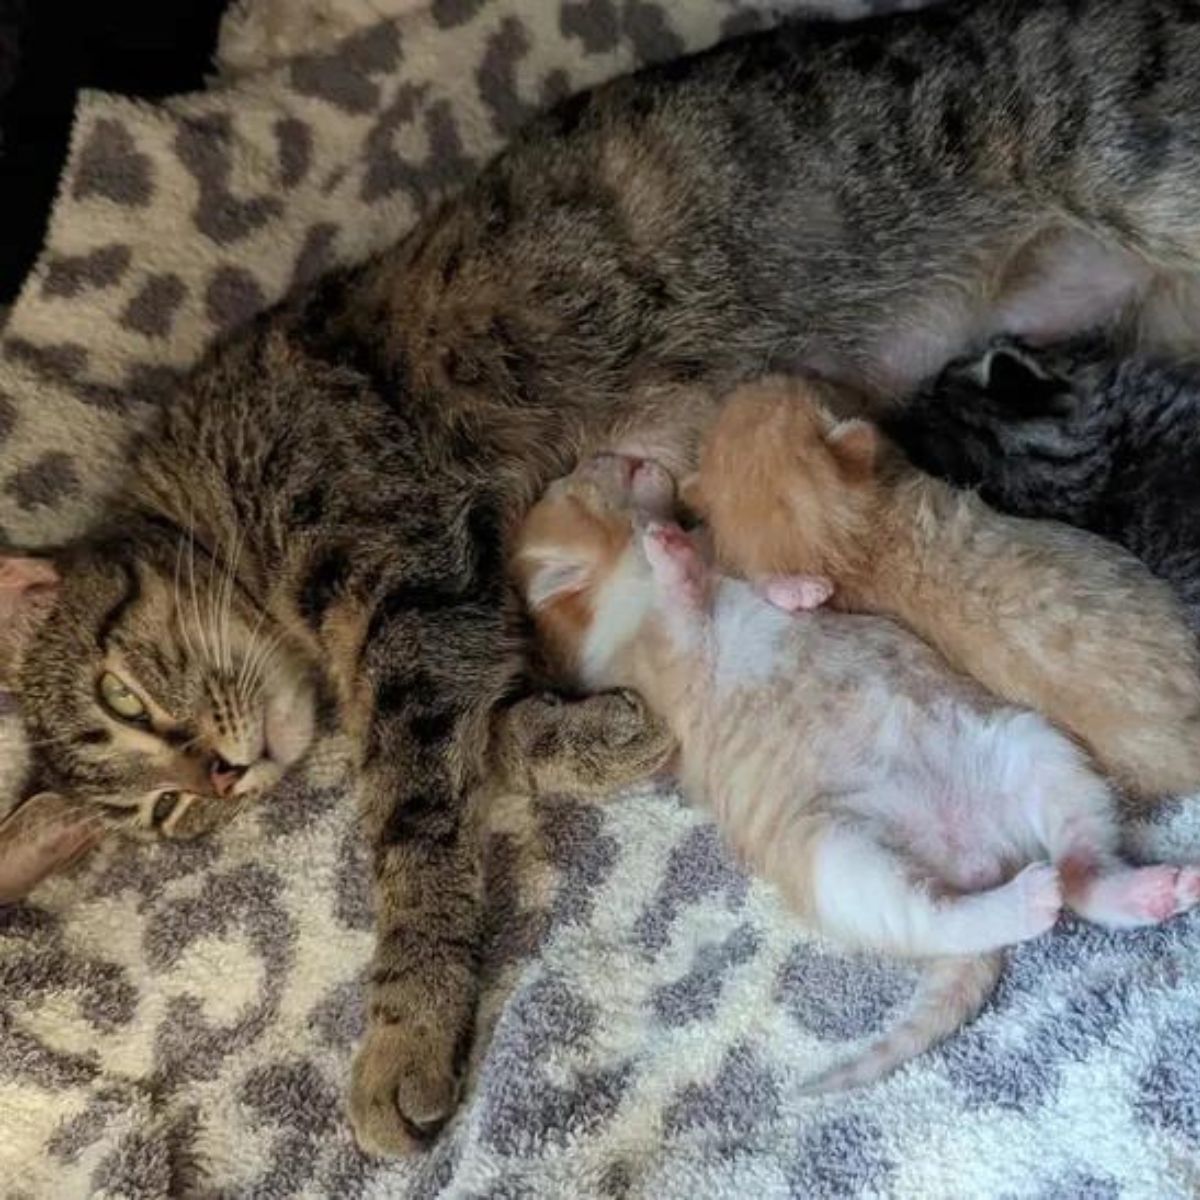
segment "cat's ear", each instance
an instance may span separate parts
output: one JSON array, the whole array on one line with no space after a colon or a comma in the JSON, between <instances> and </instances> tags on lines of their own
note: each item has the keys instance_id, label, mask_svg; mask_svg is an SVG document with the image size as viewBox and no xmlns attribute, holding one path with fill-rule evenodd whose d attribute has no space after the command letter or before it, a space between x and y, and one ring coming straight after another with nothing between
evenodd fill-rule
<instances>
[{"instance_id":1,"label":"cat's ear","mask_svg":"<svg viewBox=\"0 0 1200 1200\"><path fill-rule=\"evenodd\" d=\"M826 441L844 476L852 480L865 480L874 474L880 450L880 438L877 428L866 420L852 419L837 423L828 434Z\"/></svg>"},{"instance_id":2,"label":"cat's ear","mask_svg":"<svg viewBox=\"0 0 1200 1200\"><path fill-rule=\"evenodd\" d=\"M0 903L11 903L24 897L42 880L66 868L97 845L104 833L95 812L87 807L70 801L56 793L44 792L31 797L0 822Z\"/></svg>"},{"instance_id":3,"label":"cat's ear","mask_svg":"<svg viewBox=\"0 0 1200 1200\"><path fill-rule=\"evenodd\" d=\"M25 647L53 606L60 582L58 571L48 559L0 554L0 680L10 681Z\"/></svg>"},{"instance_id":4,"label":"cat's ear","mask_svg":"<svg viewBox=\"0 0 1200 1200\"><path fill-rule=\"evenodd\" d=\"M708 510L701 484L699 472L693 472L683 479L679 489L679 500L683 507L699 519L704 520L708 518Z\"/></svg>"},{"instance_id":5,"label":"cat's ear","mask_svg":"<svg viewBox=\"0 0 1200 1200\"><path fill-rule=\"evenodd\" d=\"M587 586L590 576L588 564L580 559L557 555L553 556L533 556L532 567L529 571L525 591L529 608L536 612L550 603L581 591Z\"/></svg>"}]
</instances>

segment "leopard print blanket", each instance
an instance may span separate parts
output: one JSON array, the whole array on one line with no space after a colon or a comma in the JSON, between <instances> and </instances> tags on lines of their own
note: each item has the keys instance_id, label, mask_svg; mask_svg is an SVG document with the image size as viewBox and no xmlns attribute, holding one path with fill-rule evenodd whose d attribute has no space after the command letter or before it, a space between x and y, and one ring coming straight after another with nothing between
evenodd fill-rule
<instances>
[{"instance_id":1,"label":"leopard print blanket","mask_svg":"<svg viewBox=\"0 0 1200 1200\"><path fill-rule=\"evenodd\" d=\"M22 905L0 909L0 1192L9 1197L309 1196L830 1197L1184 1197L1200 1193L1200 916L1144 933L1113 935L1072 923L1014 953L998 994L972 1026L879 1087L817 1100L800 1095L802 1081L886 1024L913 984L900 970L803 940L768 889L746 879L708 825L672 794L638 789L597 807L568 796L510 797L492 811L487 841L488 937L480 1026L463 1109L429 1154L415 1162L372 1162L354 1148L341 1106L371 943L366 868L335 752L275 799L208 841L157 847L111 846ZM454 184L540 104L650 59L676 55L777 15L783 6L720 0L247 0L228 16L210 89L153 106L104 95L84 95L46 249L0 337L0 533L10 544L43 545L73 533L96 508L127 432L214 337L332 264L354 260L399 236L436 190ZM1200 806L1181 804L1131 832L1134 852L1200 858ZM10 708L0 707L0 761L16 733ZM870 5L839 3L850 17Z\"/></svg>"}]
</instances>

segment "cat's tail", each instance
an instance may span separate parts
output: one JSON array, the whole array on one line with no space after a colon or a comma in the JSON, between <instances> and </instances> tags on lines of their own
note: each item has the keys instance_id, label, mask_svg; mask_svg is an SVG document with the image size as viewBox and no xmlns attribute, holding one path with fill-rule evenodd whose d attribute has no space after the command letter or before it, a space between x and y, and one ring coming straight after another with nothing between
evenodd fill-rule
<instances>
[{"instance_id":1,"label":"cat's tail","mask_svg":"<svg viewBox=\"0 0 1200 1200\"><path fill-rule=\"evenodd\" d=\"M807 1094L821 1094L861 1086L875 1081L955 1032L978 1012L995 987L1004 959L1002 951L980 956L941 958L931 961L918 983L905 1015L854 1059L834 1066L802 1085L801 1090Z\"/></svg>"}]
</instances>

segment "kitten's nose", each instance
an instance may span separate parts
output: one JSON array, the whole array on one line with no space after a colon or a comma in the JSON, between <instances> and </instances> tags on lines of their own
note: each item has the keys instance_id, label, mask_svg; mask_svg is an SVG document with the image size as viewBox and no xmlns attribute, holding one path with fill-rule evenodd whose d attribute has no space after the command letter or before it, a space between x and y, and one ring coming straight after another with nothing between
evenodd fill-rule
<instances>
[{"instance_id":1,"label":"kitten's nose","mask_svg":"<svg viewBox=\"0 0 1200 1200\"><path fill-rule=\"evenodd\" d=\"M219 797L224 797L230 794L237 783L247 771L247 766L230 763L219 756L215 756L210 763L209 772L210 781L214 790Z\"/></svg>"}]
</instances>

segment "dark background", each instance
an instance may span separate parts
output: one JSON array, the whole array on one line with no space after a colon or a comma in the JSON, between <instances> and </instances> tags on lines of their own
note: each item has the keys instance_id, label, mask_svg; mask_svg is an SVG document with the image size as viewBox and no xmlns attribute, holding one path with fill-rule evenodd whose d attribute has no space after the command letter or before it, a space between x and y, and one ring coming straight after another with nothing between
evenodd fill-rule
<instances>
[{"instance_id":1,"label":"dark background","mask_svg":"<svg viewBox=\"0 0 1200 1200\"><path fill-rule=\"evenodd\" d=\"M200 87L211 60L220 17L227 0L0 0L0 306L11 301L38 253L67 144L76 93L83 86L151 99Z\"/></svg>"}]
</instances>

